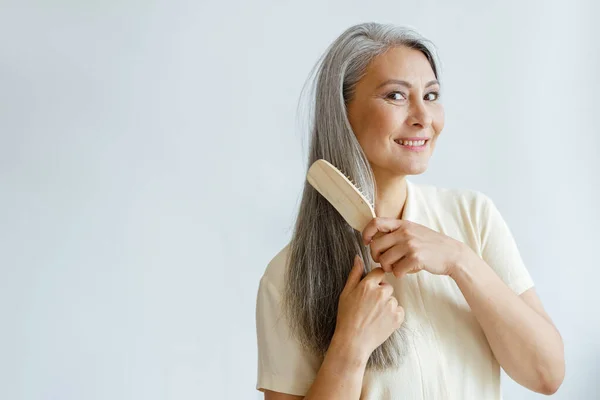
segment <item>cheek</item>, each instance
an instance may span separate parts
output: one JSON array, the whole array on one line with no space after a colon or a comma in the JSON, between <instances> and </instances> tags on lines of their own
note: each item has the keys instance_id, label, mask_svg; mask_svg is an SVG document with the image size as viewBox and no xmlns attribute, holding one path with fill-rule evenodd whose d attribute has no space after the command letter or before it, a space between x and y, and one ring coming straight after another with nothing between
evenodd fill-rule
<instances>
[{"instance_id":1,"label":"cheek","mask_svg":"<svg viewBox=\"0 0 600 400\"><path fill-rule=\"evenodd\" d=\"M374 162L380 158L382 154L386 153L386 149L389 145L390 137L397 128L398 116L385 107L373 107L364 114L364 119L362 122L362 128L360 132L356 134L358 140L369 161Z\"/></svg>"},{"instance_id":2,"label":"cheek","mask_svg":"<svg viewBox=\"0 0 600 400\"><path fill-rule=\"evenodd\" d=\"M361 142L368 141L371 146L386 139L396 130L399 119L396 111L396 114L393 109L386 104L378 104L375 102L369 106L364 108L359 125L359 130L355 132L362 144L369 145Z\"/></svg>"},{"instance_id":3,"label":"cheek","mask_svg":"<svg viewBox=\"0 0 600 400\"><path fill-rule=\"evenodd\" d=\"M433 115L433 120L432 122L433 128L436 134L440 133L444 127L445 121L445 116L444 109L440 104L439 107L434 110Z\"/></svg>"}]
</instances>

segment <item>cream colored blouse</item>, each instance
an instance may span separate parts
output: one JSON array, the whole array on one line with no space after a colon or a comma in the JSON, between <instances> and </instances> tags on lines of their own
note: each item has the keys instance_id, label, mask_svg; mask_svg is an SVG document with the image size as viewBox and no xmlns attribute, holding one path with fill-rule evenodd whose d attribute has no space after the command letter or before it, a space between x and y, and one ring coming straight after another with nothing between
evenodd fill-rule
<instances>
[{"instance_id":1,"label":"cream colored blouse","mask_svg":"<svg viewBox=\"0 0 600 400\"><path fill-rule=\"evenodd\" d=\"M500 368L478 323L455 282L449 277L420 272L398 280L391 274L386 274L386 281L394 286L396 298L406 311L405 323L408 334L408 351L400 368L382 372L366 372L363 381L361 399L368 400L430 400L501 399ZM465 243L477 252L515 293L520 294L533 286L533 282L523 262L510 230L493 202L485 195L475 191L442 189L427 185L414 184L407 179L407 196L403 218L421 224ZM286 319L281 314L281 303L288 246L285 246L269 263L260 282L257 296L256 317L258 352L258 375L256 388L297 395L305 395L313 382L322 360L306 351L290 335Z\"/></svg>"}]
</instances>

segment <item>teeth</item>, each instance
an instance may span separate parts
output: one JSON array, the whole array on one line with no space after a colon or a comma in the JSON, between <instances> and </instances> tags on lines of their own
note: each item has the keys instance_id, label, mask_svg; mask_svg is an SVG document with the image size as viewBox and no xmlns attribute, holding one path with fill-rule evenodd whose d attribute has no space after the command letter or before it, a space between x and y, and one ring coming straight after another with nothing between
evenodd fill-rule
<instances>
[{"instance_id":1,"label":"teeth","mask_svg":"<svg viewBox=\"0 0 600 400\"><path fill-rule=\"evenodd\" d=\"M402 145L407 146L412 146L410 147L417 146L422 146L425 144L426 140L413 141L397 140L396 141L396 142Z\"/></svg>"}]
</instances>

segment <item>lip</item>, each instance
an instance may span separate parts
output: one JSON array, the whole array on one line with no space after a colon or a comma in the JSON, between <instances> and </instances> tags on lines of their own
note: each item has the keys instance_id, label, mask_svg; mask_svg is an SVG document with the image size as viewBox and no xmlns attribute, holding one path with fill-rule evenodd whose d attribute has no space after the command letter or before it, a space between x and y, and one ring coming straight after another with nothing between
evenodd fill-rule
<instances>
[{"instance_id":1,"label":"lip","mask_svg":"<svg viewBox=\"0 0 600 400\"><path fill-rule=\"evenodd\" d=\"M431 139L430 137L410 137L408 138L395 138L394 141L398 140L413 141L425 140L427 141Z\"/></svg>"},{"instance_id":2,"label":"lip","mask_svg":"<svg viewBox=\"0 0 600 400\"><path fill-rule=\"evenodd\" d=\"M421 152L425 150L428 146L430 139L431 138L421 137L422 138L416 137L412 137L414 138L400 138L394 139L394 142L401 148L405 150L416 152ZM398 141L418 141L420 140L425 140L425 143L421 146L408 146L398 143Z\"/></svg>"}]
</instances>

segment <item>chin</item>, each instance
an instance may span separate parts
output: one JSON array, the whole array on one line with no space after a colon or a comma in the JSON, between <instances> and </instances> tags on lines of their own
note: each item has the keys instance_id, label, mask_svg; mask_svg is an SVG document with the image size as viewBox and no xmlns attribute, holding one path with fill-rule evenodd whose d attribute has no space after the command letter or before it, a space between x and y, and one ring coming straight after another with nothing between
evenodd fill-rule
<instances>
[{"instance_id":1,"label":"chin","mask_svg":"<svg viewBox=\"0 0 600 400\"><path fill-rule=\"evenodd\" d=\"M398 168L394 169L399 172L397 173L400 175L406 175L404 176L413 175L418 175L422 174L426 172L428 167L428 164L414 164L412 165L403 165Z\"/></svg>"},{"instance_id":2,"label":"chin","mask_svg":"<svg viewBox=\"0 0 600 400\"><path fill-rule=\"evenodd\" d=\"M427 169L425 168L421 168L423 169L414 169L408 170L403 173L403 175L408 176L415 175L419 175L425 173Z\"/></svg>"},{"instance_id":3,"label":"chin","mask_svg":"<svg viewBox=\"0 0 600 400\"><path fill-rule=\"evenodd\" d=\"M390 174L395 176L399 176L418 175L423 174L428 168L428 162L424 160L410 162L406 159L401 161L397 159L391 162L391 164L389 160L385 160L388 162L376 163L370 162L372 168L377 169L384 171L387 171L386 174Z\"/></svg>"}]
</instances>

